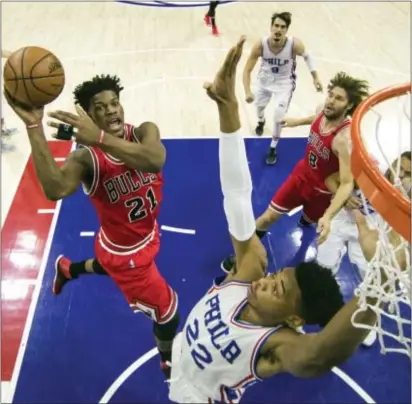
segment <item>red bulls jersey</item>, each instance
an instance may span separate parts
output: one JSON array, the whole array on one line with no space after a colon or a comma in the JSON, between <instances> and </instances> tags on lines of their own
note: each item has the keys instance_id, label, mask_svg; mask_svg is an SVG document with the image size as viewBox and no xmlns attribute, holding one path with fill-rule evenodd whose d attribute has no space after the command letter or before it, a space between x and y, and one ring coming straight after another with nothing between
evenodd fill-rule
<instances>
[{"instance_id":1,"label":"red bulls jersey","mask_svg":"<svg viewBox=\"0 0 412 404\"><path fill-rule=\"evenodd\" d=\"M163 182L162 175L141 172L127 167L123 162L96 147L86 147L92 155L94 170L93 180L89 189L84 188L97 212L101 227L97 238L105 250L116 255L125 255L134 253L145 247L156 235L156 220L162 198L162 188ZM138 142L131 125L125 124L125 139L132 142Z\"/></svg>"},{"instance_id":2,"label":"red bulls jersey","mask_svg":"<svg viewBox=\"0 0 412 404\"><path fill-rule=\"evenodd\" d=\"M314 187L324 190L327 190L324 181L330 175L339 171L339 162L338 157L332 152L332 144L333 140L338 133L349 126L351 122L349 118L347 118L335 128L327 132L322 129L325 120L326 120L322 111L311 125L310 132L303 162L306 180L314 185Z\"/></svg>"}]
</instances>

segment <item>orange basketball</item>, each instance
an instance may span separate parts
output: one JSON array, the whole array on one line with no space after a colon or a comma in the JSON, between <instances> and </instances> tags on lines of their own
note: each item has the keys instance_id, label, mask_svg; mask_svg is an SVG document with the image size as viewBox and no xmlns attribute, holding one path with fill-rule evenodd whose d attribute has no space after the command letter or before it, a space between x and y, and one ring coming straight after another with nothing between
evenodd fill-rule
<instances>
[{"instance_id":1,"label":"orange basketball","mask_svg":"<svg viewBox=\"0 0 412 404\"><path fill-rule=\"evenodd\" d=\"M65 75L63 67L58 58L50 51L39 47L31 46L19 49L8 58L4 68L3 76L4 80L4 85L11 97L23 104L30 106L41 107L51 102L57 98L63 90L65 82Z\"/></svg>"}]
</instances>

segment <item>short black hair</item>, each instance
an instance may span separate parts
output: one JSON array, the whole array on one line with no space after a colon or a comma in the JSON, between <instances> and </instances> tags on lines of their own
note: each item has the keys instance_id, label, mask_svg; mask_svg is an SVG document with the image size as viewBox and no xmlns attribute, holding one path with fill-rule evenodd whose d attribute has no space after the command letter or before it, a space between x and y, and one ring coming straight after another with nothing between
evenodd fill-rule
<instances>
[{"instance_id":1,"label":"short black hair","mask_svg":"<svg viewBox=\"0 0 412 404\"><path fill-rule=\"evenodd\" d=\"M86 112L89 110L91 102L92 97L101 92L106 91L111 91L115 92L118 97L120 93L124 88L120 83L120 79L116 75L112 76L108 75L96 75L90 80L84 82L76 87L74 91L75 103L80 105Z\"/></svg>"},{"instance_id":2,"label":"short black hair","mask_svg":"<svg viewBox=\"0 0 412 404\"><path fill-rule=\"evenodd\" d=\"M324 327L344 305L344 300L338 283L333 275L331 270L321 266L315 261L299 263L295 269L295 276L301 292L301 315L307 325L317 325Z\"/></svg>"},{"instance_id":3,"label":"short black hair","mask_svg":"<svg viewBox=\"0 0 412 404\"><path fill-rule=\"evenodd\" d=\"M395 159L392 164L392 166L387 169L384 175L387 180L393 184L394 180L392 170L395 170L395 168L394 168L398 161L398 159ZM401 159L404 158L409 159L407 160L411 161L411 151L406 151L401 154Z\"/></svg>"},{"instance_id":4,"label":"short black hair","mask_svg":"<svg viewBox=\"0 0 412 404\"><path fill-rule=\"evenodd\" d=\"M287 28L289 28L291 21L292 14L288 12L283 12L279 13L274 13L271 18L271 26L273 26L275 19L278 18L284 21L286 25Z\"/></svg>"},{"instance_id":5,"label":"short black hair","mask_svg":"<svg viewBox=\"0 0 412 404\"><path fill-rule=\"evenodd\" d=\"M348 115L353 115L356 109L359 105L369 94L369 83L365 80L358 79L353 77L349 75L344 72L340 72L335 75L330 82L328 86L328 91L331 91L333 88L338 87L343 88L347 94L349 102L352 106L348 112Z\"/></svg>"}]
</instances>

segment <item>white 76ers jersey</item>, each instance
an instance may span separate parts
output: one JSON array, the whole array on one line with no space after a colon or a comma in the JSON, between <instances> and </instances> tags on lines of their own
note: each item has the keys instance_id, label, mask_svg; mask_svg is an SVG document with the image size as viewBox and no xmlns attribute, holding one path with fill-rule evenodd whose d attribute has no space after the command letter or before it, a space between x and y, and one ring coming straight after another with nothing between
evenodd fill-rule
<instances>
[{"instance_id":1,"label":"white 76ers jersey","mask_svg":"<svg viewBox=\"0 0 412 404\"><path fill-rule=\"evenodd\" d=\"M262 40L262 49L263 49L260 68L257 76L259 85L269 90L274 91L276 88L290 86L295 86L296 80L296 59L293 54L293 46L294 42L293 38L287 37L283 48L276 54L270 49L269 42L269 37L264 37Z\"/></svg>"},{"instance_id":2,"label":"white 76ers jersey","mask_svg":"<svg viewBox=\"0 0 412 404\"><path fill-rule=\"evenodd\" d=\"M221 285L222 278L216 279L213 286L207 293L195 306L189 315L179 340L177 348L173 348L170 399L177 402L209 402L238 403L245 389L260 380L256 373L256 368L261 348L271 334L279 328L267 328L243 322L238 318L241 311L247 304L247 296L250 283L246 283L234 281Z\"/></svg>"}]
</instances>

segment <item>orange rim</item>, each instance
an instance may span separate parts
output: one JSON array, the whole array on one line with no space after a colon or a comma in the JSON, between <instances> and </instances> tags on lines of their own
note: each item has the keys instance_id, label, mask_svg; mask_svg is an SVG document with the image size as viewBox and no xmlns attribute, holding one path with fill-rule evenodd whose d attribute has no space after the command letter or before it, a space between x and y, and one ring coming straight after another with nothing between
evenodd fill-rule
<instances>
[{"instance_id":1,"label":"orange rim","mask_svg":"<svg viewBox=\"0 0 412 404\"><path fill-rule=\"evenodd\" d=\"M361 137L361 121L365 114L375 105L391 98L406 94L411 91L411 83L405 83L403 84L394 86L383 89L375 93L362 102L354 113L351 128L351 134L353 145L351 160L351 168L355 179L359 187L370 201L378 213L400 234L410 243L411 241L411 202L387 181L370 158Z\"/></svg>"}]
</instances>

